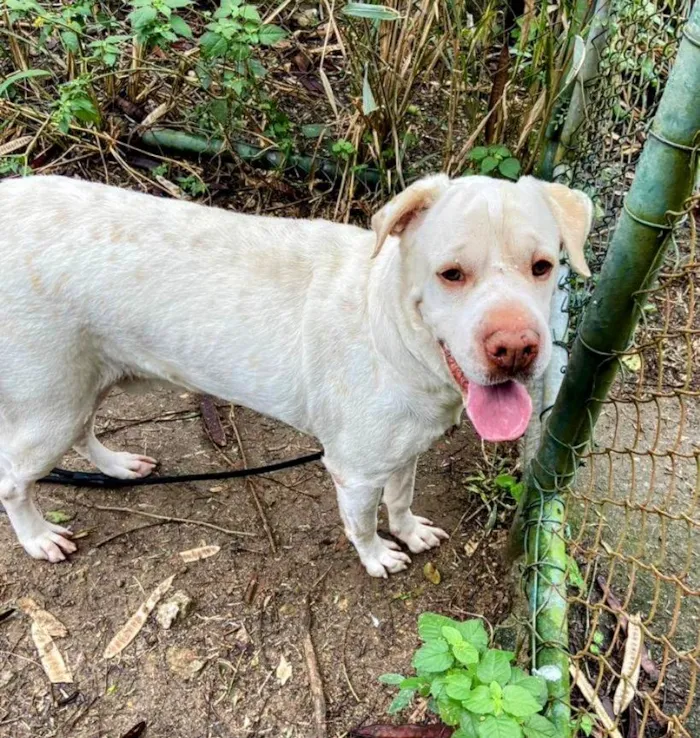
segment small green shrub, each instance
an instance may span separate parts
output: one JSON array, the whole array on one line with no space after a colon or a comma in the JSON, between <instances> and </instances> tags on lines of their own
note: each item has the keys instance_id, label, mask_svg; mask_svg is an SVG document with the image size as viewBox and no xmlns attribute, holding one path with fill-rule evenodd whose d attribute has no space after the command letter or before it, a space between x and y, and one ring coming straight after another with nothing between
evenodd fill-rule
<instances>
[{"instance_id":1,"label":"small green shrub","mask_svg":"<svg viewBox=\"0 0 700 738\"><path fill-rule=\"evenodd\" d=\"M223 58L238 61L246 60L250 55L252 47L273 45L286 37L286 32L278 26L270 24L264 24L255 6L243 3L242 0L222 0L220 7L215 13L213 22L209 23L206 31L199 40L202 56L207 59Z\"/></svg>"},{"instance_id":2,"label":"small green shrub","mask_svg":"<svg viewBox=\"0 0 700 738\"><path fill-rule=\"evenodd\" d=\"M101 117L91 93L91 82L89 76L85 75L63 84L60 88L58 100L54 103L54 110L51 119L61 132L67 133L70 127L76 120L83 123L100 124Z\"/></svg>"},{"instance_id":3,"label":"small green shrub","mask_svg":"<svg viewBox=\"0 0 700 738\"><path fill-rule=\"evenodd\" d=\"M415 653L412 662L417 675L407 678L399 674L386 674L379 678L382 683L400 688L389 709L390 713L397 713L410 705L416 695L429 698L429 709L439 715L444 724L458 727L451 738L556 738L556 728L541 712L547 701L547 685L542 677L528 675L521 669L513 665L514 653L489 647L489 638L481 620L458 621L433 613L423 613L418 620L418 631L423 644Z\"/></svg>"},{"instance_id":4,"label":"small green shrub","mask_svg":"<svg viewBox=\"0 0 700 738\"><path fill-rule=\"evenodd\" d=\"M133 11L128 16L138 42L146 47L159 46L165 46L182 38L192 39L193 35L190 27L182 17L173 11L184 8L192 4L192 0L132 0Z\"/></svg>"},{"instance_id":5,"label":"small green shrub","mask_svg":"<svg viewBox=\"0 0 700 738\"><path fill-rule=\"evenodd\" d=\"M515 181L519 178L521 167L519 160L513 156L508 148L500 145L482 146L475 147L469 154L470 167L464 174L478 174L496 177L501 177Z\"/></svg>"}]
</instances>

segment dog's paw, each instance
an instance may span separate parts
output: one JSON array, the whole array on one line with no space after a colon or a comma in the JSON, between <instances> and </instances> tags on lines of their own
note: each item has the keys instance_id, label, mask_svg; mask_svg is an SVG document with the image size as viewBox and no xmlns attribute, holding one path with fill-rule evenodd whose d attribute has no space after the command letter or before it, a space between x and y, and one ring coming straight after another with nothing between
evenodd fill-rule
<instances>
[{"instance_id":1,"label":"dog's paw","mask_svg":"<svg viewBox=\"0 0 700 738\"><path fill-rule=\"evenodd\" d=\"M22 545L27 553L34 558L47 560L55 564L66 559L66 555L77 551L77 545L70 539L72 531L44 520L43 530L32 536L21 541Z\"/></svg>"},{"instance_id":2,"label":"dog's paw","mask_svg":"<svg viewBox=\"0 0 700 738\"><path fill-rule=\"evenodd\" d=\"M406 569L411 562L409 556L403 552L395 542L383 539L376 535L371 545L361 555L362 562L370 576L381 578L388 578L389 573L396 573Z\"/></svg>"},{"instance_id":3,"label":"dog's paw","mask_svg":"<svg viewBox=\"0 0 700 738\"><path fill-rule=\"evenodd\" d=\"M408 546L409 550L413 553L419 553L439 546L442 540L448 539L449 535L443 530L433 525L432 521L420 516L416 516L411 514L401 527L392 528L391 532Z\"/></svg>"},{"instance_id":4,"label":"dog's paw","mask_svg":"<svg viewBox=\"0 0 700 738\"><path fill-rule=\"evenodd\" d=\"M134 454L127 452L111 452L109 458L104 461L99 467L104 474L119 479L134 479L149 476L157 464L156 460L150 457Z\"/></svg>"}]
</instances>

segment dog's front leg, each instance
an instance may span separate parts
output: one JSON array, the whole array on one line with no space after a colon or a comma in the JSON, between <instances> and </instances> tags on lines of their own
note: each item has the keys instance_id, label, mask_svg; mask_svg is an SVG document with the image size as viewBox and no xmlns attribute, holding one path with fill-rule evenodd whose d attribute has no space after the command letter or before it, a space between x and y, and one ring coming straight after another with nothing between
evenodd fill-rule
<instances>
[{"instance_id":1,"label":"dog's front leg","mask_svg":"<svg viewBox=\"0 0 700 738\"><path fill-rule=\"evenodd\" d=\"M56 562L64 560L67 554L77 550L76 545L68 539L72 535L69 530L46 521L37 507L33 497L34 480L24 478L16 478L11 473L0 480L0 499L6 511L11 524L21 544L32 557Z\"/></svg>"},{"instance_id":2,"label":"dog's front leg","mask_svg":"<svg viewBox=\"0 0 700 738\"><path fill-rule=\"evenodd\" d=\"M410 562L410 558L402 552L397 543L381 538L377 533L377 512L382 489L366 484L357 484L351 485L341 484L335 473L333 477L337 492L340 514L344 524L346 535L355 547L364 566L371 576L387 578L389 573L395 573L405 569Z\"/></svg>"},{"instance_id":3,"label":"dog's front leg","mask_svg":"<svg viewBox=\"0 0 700 738\"><path fill-rule=\"evenodd\" d=\"M412 503L414 491L417 457L392 474L385 487L383 500L388 509L390 532L406 544L413 553L418 553L440 545L441 540L449 538L448 534L443 530L434 526L431 520L413 514L410 508Z\"/></svg>"}]
</instances>

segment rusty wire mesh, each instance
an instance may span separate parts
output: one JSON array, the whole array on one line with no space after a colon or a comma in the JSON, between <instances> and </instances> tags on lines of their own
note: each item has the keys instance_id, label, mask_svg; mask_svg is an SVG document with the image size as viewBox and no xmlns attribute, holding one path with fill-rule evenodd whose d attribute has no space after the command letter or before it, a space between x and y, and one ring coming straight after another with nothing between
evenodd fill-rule
<instances>
[{"instance_id":1,"label":"rusty wire mesh","mask_svg":"<svg viewBox=\"0 0 700 738\"><path fill-rule=\"evenodd\" d=\"M700 736L700 472L700 370L696 369L700 340L700 309L697 303L700 280L697 235L700 201L697 195L688 201L685 216L675 230L656 284L639 298L645 304L631 349L620 358L620 372L595 429L590 449L583 456L566 515L572 564L582 577L570 576L570 649L578 671L593 687L604 708L612 715L613 697L620 679L627 640L628 616L640 616L646 649L639 654L640 674L631 706L614 719L614 728L603 729L599 718L596 723L601 735L642 736ZM571 183L588 191L594 198L599 215L590 240L593 271L597 272L603 259L677 48L688 4L672 2L641 3L624 1L609 4L610 18L602 34L600 72L586 87L586 117L579 127L564 175ZM592 289L574 280L568 306L572 339ZM594 713L590 700L581 700L581 709Z\"/></svg>"}]
</instances>

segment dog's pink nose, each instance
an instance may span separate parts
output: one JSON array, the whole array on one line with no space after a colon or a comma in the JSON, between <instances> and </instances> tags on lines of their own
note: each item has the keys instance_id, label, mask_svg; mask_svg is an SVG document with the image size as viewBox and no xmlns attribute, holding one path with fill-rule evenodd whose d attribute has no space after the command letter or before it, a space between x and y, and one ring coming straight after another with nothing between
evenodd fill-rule
<instances>
[{"instance_id":1,"label":"dog's pink nose","mask_svg":"<svg viewBox=\"0 0 700 738\"><path fill-rule=\"evenodd\" d=\"M484 341L484 346L487 358L491 365L509 374L514 375L528 368L538 355L540 342L538 334L533 329L523 329L519 330L498 330L490 334Z\"/></svg>"}]
</instances>

